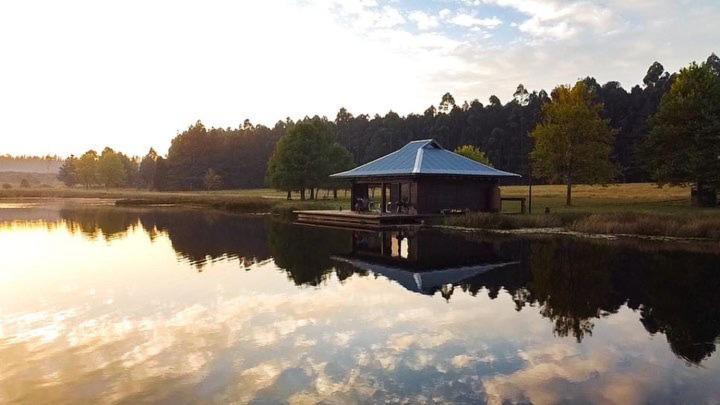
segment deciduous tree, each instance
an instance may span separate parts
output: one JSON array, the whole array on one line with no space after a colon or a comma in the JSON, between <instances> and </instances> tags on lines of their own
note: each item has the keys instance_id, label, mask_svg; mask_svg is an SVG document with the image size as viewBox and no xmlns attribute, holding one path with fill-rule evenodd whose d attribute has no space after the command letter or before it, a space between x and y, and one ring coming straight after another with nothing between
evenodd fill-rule
<instances>
[{"instance_id":1,"label":"deciduous tree","mask_svg":"<svg viewBox=\"0 0 720 405\"><path fill-rule=\"evenodd\" d=\"M552 100L543 107L543 117L541 123L533 130L532 135L535 141L535 147L531 154L536 174L554 180L562 180L566 185L566 205L572 205L572 186L576 183L603 184L613 179L617 172L616 166L611 160L614 136L614 132L610 127L607 120L601 118L602 105L594 101L595 95L589 90L584 82L580 81L574 87L560 86L553 91Z\"/></svg>"},{"instance_id":2,"label":"deciduous tree","mask_svg":"<svg viewBox=\"0 0 720 405\"><path fill-rule=\"evenodd\" d=\"M140 181L144 187L152 188L154 180L156 168L156 163L158 156L156 152L153 148L150 148L149 152L145 155L141 161L138 169Z\"/></svg>"},{"instance_id":3,"label":"deciduous tree","mask_svg":"<svg viewBox=\"0 0 720 405\"><path fill-rule=\"evenodd\" d=\"M88 189L91 185L97 184L98 176L98 154L93 150L89 150L82 155L77 161L76 165L78 181Z\"/></svg>"},{"instance_id":4,"label":"deciduous tree","mask_svg":"<svg viewBox=\"0 0 720 405\"><path fill-rule=\"evenodd\" d=\"M113 149L106 147L98 160L98 178L101 184L103 184L106 188L113 187L118 187L123 184L127 177L124 166L120 157Z\"/></svg>"},{"instance_id":5,"label":"deciduous tree","mask_svg":"<svg viewBox=\"0 0 720 405\"><path fill-rule=\"evenodd\" d=\"M651 131L643 146L643 154L652 177L659 184L692 184L692 200L694 205L703 206L717 205L717 192L720 188L720 74L714 69L712 57L700 65L694 63L682 70L673 83L669 92L662 98L658 111L651 121Z\"/></svg>"},{"instance_id":6,"label":"deciduous tree","mask_svg":"<svg viewBox=\"0 0 720 405\"><path fill-rule=\"evenodd\" d=\"M57 179L69 187L72 187L78 183L78 176L76 164L77 164L77 158L73 155L69 156L60 168L57 177Z\"/></svg>"},{"instance_id":7,"label":"deciduous tree","mask_svg":"<svg viewBox=\"0 0 720 405\"><path fill-rule=\"evenodd\" d=\"M283 191L300 190L301 199L305 199L305 189L311 189L311 198L313 198L315 188L328 184L328 177L336 167L344 164L343 160L347 157L339 156L339 150L336 145L334 124L323 118L315 117L298 122L290 127L287 134L279 140L268 165L268 181L274 187Z\"/></svg>"}]
</instances>

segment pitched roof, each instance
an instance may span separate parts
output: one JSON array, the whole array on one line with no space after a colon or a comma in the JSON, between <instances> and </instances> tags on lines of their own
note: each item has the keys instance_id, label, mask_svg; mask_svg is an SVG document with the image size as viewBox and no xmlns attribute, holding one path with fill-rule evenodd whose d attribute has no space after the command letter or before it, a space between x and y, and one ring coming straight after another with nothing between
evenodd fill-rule
<instances>
[{"instance_id":1,"label":"pitched roof","mask_svg":"<svg viewBox=\"0 0 720 405\"><path fill-rule=\"evenodd\" d=\"M427 139L410 142L398 150L375 160L347 171L334 174L330 177L345 178L423 174L475 176L496 177L519 177L518 174L498 170L442 148L435 140Z\"/></svg>"}]
</instances>

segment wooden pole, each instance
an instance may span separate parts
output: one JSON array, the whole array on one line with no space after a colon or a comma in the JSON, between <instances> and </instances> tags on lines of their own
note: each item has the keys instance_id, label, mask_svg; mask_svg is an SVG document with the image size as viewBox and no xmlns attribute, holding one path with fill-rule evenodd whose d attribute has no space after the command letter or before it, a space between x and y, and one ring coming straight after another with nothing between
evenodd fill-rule
<instances>
[{"instance_id":1,"label":"wooden pole","mask_svg":"<svg viewBox=\"0 0 720 405\"><path fill-rule=\"evenodd\" d=\"M532 171L528 169L528 213L532 215L532 187L533 186L532 179Z\"/></svg>"},{"instance_id":2,"label":"wooden pole","mask_svg":"<svg viewBox=\"0 0 720 405\"><path fill-rule=\"evenodd\" d=\"M386 204L387 200L386 189L386 183L381 183L382 194L381 192L382 197L381 201L382 201L381 213L386 213Z\"/></svg>"},{"instance_id":3,"label":"wooden pole","mask_svg":"<svg viewBox=\"0 0 720 405\"><path fill-rule=\"evenodd\" d=\"M351 211L355 211L356 198L356 194L355 189L356 189L355 182L353 181L351 182L350 191L350 209Z\"/></svg>"}]
</instances>

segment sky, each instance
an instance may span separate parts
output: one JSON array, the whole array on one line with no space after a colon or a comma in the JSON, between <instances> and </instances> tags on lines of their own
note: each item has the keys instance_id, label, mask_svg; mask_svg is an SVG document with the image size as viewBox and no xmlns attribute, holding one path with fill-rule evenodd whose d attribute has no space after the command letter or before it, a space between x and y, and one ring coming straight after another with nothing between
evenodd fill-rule
<instances>
[{"instance_id":1,"label":"sky","mask_svg":"<svg viewBox=\"0 0 720 405\"><path fill-rule=\"evenodd\" d=\"M549 89L591 75L601 83L617 79L626 89L641 82L649 66L656 60L673 72L694 61L704 61L711 52L720 53L720 1L608 0L597 1L553 0L327 0L197 1L5 0L0 3L0 154L79 154L88 149L109 146L130 154L142 155L152 146L164 155L173 137L199 119L208 127L238 127L247 117L253 123L271 126L279 120L317 114L333 118L341 106L355 114L420 113L450 91L457 101L478 99L484 103L493 93L506 102L520 82L532 90Z\"/></svg>"}]
</instances>

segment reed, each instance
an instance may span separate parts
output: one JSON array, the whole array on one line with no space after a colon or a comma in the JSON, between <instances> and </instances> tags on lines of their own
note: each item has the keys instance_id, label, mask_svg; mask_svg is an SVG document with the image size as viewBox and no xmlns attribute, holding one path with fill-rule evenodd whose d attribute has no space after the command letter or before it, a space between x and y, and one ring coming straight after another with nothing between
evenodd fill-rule
<instances>
[{"instance_id":1,"label":"reed","mask_svg":"<svg viewBox=\"0 0 720 405\"><path fill-rule=\"evenodd\" d=\"M580 213L545 214L539 215L515 215L484 213L467 213L469 214L448 217L443 220L444 225L483 229L505 229L544 228L556 228L565 226L570 223L587 214Z\"/></svg>"},{"instance_id":2,"label":"reed","mask_svg":"<svg viewBox=\"0 0 720 405\"><path fill-rule=\"evenodd\" d=\"M570 225L569 229L580 232L598 234L616 234L663 236L671 237L720 239L720 217L704 215L692 216L678 216L627 212L623 213L615 213L593 214L578 220Z\"/></svg>"}]
</instances>

